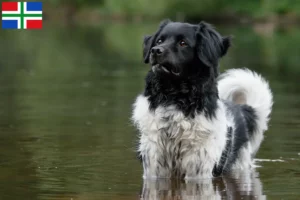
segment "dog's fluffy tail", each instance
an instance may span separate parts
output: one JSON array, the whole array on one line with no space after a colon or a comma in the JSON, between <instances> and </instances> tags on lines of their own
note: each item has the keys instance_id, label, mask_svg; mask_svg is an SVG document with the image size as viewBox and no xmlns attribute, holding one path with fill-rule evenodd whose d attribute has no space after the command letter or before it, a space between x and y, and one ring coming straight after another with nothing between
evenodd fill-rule
<instances>
[{"instance_id":1,"label":"dog's fluffy tail","mask_svg":"<svg viewBox=\"0 0 300 200\"><path fill-rule=\"evenodd\" d=\"M233 102L237 104L246 104L253 108L256 116L255 118L256 124L256 130L251 141L253 150L253 152L257 151L261 142L263 138L263 132L268 129L268 125L270 114L272 109L273 101L273 96L268 83L263 77L256 73L247 69L231 69L222 74L218 82L219 98Z\"/></svg>"}]
</instances>

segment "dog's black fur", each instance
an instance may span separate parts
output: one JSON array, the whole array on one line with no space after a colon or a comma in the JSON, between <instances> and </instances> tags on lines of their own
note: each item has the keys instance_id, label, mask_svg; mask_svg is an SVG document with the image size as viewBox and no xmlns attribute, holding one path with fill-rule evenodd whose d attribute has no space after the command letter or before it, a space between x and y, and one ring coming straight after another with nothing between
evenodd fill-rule
<instances>
[{"instance_id":1,"label":"dog's black fur","mask_svg":"<svg viewBox=\"0 0 300 200\"><path fill-rule=\"evenodd\" d=\"M216 108L216 102L218 95L216 84L216 77L219 75L218 64L219 59L225 55L230 45L231 37L223 37L210 25L204 22L194 25L186 23L172 22L169 20L164 20L160 25L158 31L151 36L144 37L144 50L143 54L145 63L151 63L152 66L157 65L156 70L150 70L146 79L146 83L145 96L149 96L150 104L151 109L155 109L159 105L174 105L187 116L193 116L195 112L204 110L205 114L209 117L214 116L214 112ZM163 53L159 56L155 56L150 50L154 48L163 48ZM180 44L183 40L187 45L181 46ZM162 43L157 45L158 41ZM163 66L167 71L163 70Z\"/></svg>"}]
</instances>

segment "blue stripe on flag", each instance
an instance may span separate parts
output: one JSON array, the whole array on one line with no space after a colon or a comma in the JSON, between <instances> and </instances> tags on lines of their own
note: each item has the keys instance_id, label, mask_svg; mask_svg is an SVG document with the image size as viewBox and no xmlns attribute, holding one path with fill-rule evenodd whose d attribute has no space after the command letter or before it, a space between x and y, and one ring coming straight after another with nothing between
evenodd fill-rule
<instances>
[{"instance_id":1,"label":"blue stripe on flag","mask_svg":"<svg viewBox=\"0 0 300 200\"><path fill-rule=\"evenodd\" d=\"M2 28L5 29L18 29L18 20L2 20Z\"/></svg>"},{"instance_id":2,"label":"blue stripe on flag","mask_svg":"<svg viewBox=\"0 0 300 200\"><path fill-rule=\"evenodd\" d=\"M42 2L27 2L27 11L42 11Z\"/></svg>"}]
</instances>

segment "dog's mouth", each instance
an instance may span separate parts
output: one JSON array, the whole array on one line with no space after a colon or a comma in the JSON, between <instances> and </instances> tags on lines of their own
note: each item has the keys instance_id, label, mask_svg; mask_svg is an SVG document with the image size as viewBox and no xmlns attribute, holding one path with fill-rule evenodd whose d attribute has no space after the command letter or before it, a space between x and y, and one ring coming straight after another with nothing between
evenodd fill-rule
<instances>
[{"instance_id":1,"label":"dog's mouth","mask_svg":"<svg viewBox=\"0 0 300 200\"><path fill-rule=\"evenodd\" d=\"M171 74L178 76L181 74L176 70L175 70L171 67L167 65L156 64L152 66L152 70L153 72L157 72L162 71L166 73Z\"/></svg>"}]
</instances>

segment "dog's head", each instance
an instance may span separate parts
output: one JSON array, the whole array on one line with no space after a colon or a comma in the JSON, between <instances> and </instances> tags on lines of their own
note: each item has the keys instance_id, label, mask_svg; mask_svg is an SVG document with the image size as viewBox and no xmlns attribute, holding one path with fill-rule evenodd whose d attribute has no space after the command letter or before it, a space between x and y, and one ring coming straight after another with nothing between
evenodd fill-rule
<instances>
[{"instance_id":1,"label":"dog's head","mask_svg":"<svg viewBox=\"0 0 300 200\"><path fill-rule=\"evenodd\" d=\"M210 76L216 77L218 74L218 67L219 59L224 56L227 52L231 42L231 37L223 37L209 24L202 22L196 25L187 23L175 22L169 20L165 20L160 23L157 32L152 35L144 37L144 45L143 54L145 64L150 63L154 73L168 75L175 77L184 77L198 75L205 71L210 73Z\"/></svg>"}]
</instances>

